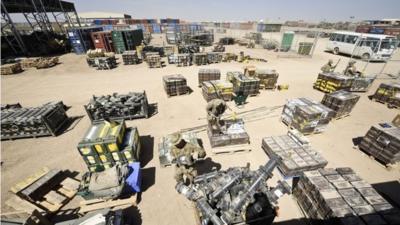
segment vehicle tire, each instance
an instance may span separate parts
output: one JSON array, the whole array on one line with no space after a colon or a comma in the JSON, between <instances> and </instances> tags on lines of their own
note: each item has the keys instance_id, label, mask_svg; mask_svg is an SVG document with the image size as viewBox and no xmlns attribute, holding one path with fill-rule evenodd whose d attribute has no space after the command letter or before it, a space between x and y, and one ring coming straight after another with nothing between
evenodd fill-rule
<instances>
[{"instance_id":1,"label":"vehicle tire","mask_svg":"<svg viewBox=\"0 0 400 225\"><path fill-rule=\"evenodd\" d=\"M368 53L364 53L361 58L363 59L361 60L368 61L370 58L370 54Z\"/></svg>"},{"instance_id":2,"label":"vehicle tire","mask_svg":"<svg viewBox=\"0 0 400 225\"><path fill-rule=\"evenodd\" d=\"M339 48L337 47L336 46L333 50L333 54L337 55L338 53L339 55Z\"/></svg>"}]
</instances>

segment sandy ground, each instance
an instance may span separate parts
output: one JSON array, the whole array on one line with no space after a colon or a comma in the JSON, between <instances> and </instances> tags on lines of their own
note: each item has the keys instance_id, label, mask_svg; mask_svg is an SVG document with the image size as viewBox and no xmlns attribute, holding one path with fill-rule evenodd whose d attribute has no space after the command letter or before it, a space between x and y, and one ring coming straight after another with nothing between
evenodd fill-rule
<instances>
[{"instance_id":1,"label":"sandy ground","mask_svg":"<svg viewBox=\"0 0 400 225\"><path fill-rule=\"evenodd\" d=\"M163 168L159 166L157 146L160 138L165 135L182 129L205 124L204 116L206 103L197 84L198 65L184 68L169 65L160 69L148 69L146 64L126 66L121 65L110 71L97 71L87 66L84 56L78 56L74 54L67 54L60 57L61 64L53 68L41 70L30 69L18 75L1 77L1 103L20 103L24 106L36 106L48 101L61 100L72 108L67 112L69 116L85 116L64 133L57 137L49 137L1 142L2 163L1 186L2 209L5 200L12 196L8 191L12 185L42 167L67 169L81 173L86 171L86 167L75 146L91 124L83 108L92 95L110 94L114 92L122 93L146 90L150 103L157 103L159 113L149 119L127 121L127 126L137 126L143 139L143 191L139 205L140 215L138 224L149 225L181 225L196 224L191 203L174 190L173 168ZM309 136L312 146L323 154L329 162L328 167L350 166L363 178L374 185L387 197L400 205L399 184L400 172L399 168L389 171L354 148L351 139L365 135L372 124L391 121L399 111L369 100L367 96L373 93L379 84L388 80L377 79L368 93L360 93L362 97L349 117L332 122L325 133ZM280 75L278 84L289 84L290 88L286 91L262 91L259 96L249 98L245 108L238 110L231 102L230 105L235 111L248 110L258 107L284 105L287 99L299 97L307 97L318 101L322 99L323 93L312 89L312 85L321 66L331 58L335 60L342 59L337 70L343 70L349 58L345 56L336 56L323 51L326 44L326 39L320 39L313 58L286 58L284 54L276 53L261 49L248 49L236 46L228 46L226 51L233 52L243 51L247 54L267 59L268 63L258 62L250 63L260 68L276 69ZM216 167L245 166L248 161L255 170L269 159L261 148L261 139L266 136L286 134L288 128L278 120L281 112L277 111L262 120L247 123L246 128L251 138L252 151L247 153L228 155L211 156L209 142L204 131L199 134L211 159L200 165L203 171ZM190 95L167 98L162 86L162 76L177 73L184 75L193 91ZM279 199L280 215L275 219L276 224L302 224L296 220L303 217L291 195ZM227 71L243 70L244 64L234 62L209 65L204 67L221 69L224 79ZM400 61L394 61L386 66L385 73L397 73L400 68ZM366 74L375 74L381 70L383 63L368 64ZM272 185L279 179L283 179L276 170L274 176L268 183ZM361 69L364 62L359 62ZM162 41L156 37L155 41Z\"/></svg>"}]
</instances>

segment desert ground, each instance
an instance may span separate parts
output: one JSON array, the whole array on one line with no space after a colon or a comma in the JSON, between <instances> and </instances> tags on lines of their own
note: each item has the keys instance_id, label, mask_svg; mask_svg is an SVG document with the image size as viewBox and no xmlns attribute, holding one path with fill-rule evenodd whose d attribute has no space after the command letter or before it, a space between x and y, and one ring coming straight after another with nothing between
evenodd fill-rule
<instances>
[{"instance_id":1,"label":"desert ground","mask_svg":"<svg viewBox=\"0 0 400 225\"><path fill-rule=\"evenodd\" d=\"M83 107L93 95L98 95L145 90L150 103L158 103L158 113L150 118L127 121L127 126L137 126L142 137L142 156L143 190L138 207L140 213L137 217L137 224L150 225L181 225L196 224L191 202L175 192L174 167L160 168L158 157L158 144L162 136L184 129L205 124L206 102L202 97L197 78L199 68L220 68L223 80L227 71L242 71L244 66L250 64L258 68L275 69L279 74L278 84L288 84L290 89L283 91L262 90L258 96L248 98L248 103L241 109L235 107L233 101L228 104L236 113L264 106L270 107L282 105L289 99L300 97L306 97L320 102L324 94L312 88L322 65L330 59L341 60L336 71L342 71L349 60L349 56L335 55L324 51L328 39L319 39L313 57L294 57L290 54L273 52L261 48L249 49L235 45L227 46L227 52L238 53L242 51L252 56L267 59L267 63L251 61L247 64L235 62L214 64L203 66L178 67L167 63L165 68L149 69L145 63L137 65L123 65L121 56L117 55L119 64L117 68L107 71L99 71L87 66L84 55L66 54L60 57L60 64L52 68L40 70L31 68L19 74L1 77L1 104L19 103L24 106L36 106L51 101L61 100L67 105L72 107L67 111L68 116L83 117L74 122L65 132L56 137L29 138L1 142L1 193L2 207L11 194L9 190L12 185L44 166L80 172L77 178L88 169L75 147L91 124ZM400 168L387 169L355 148L352 139L364 136L370 127L378 123L389 122L399 113L399 109L389 109L385 105L369 100L367 96L373 94L381 82L392 82L386 75L379 75L368 92L359 94L361 97L350 116L331 122L324 133L308 136L313 148L321 152L328 161L328 167L350 167L354 170L393 203L400 205ZM281 108L259 120L247 122L245 126L251 141L252 152L215 156L211 154L211 148L205 131L198 133L208 154L208 159L199 165L200 171L208 171L213 168L220 168L224 169L235 166L245 166L248 162L254 170L267 162L268 157L261 147L262 137L286 134L288 128L280 120ZM286 195L279 200L280 214L275 220L275 224L285 225L292 224L306 224L302 220L303 216L292 196ZM181 74L185 76L189 85L193 91L191 94L168 98L162 86L162 75ZM398 51L393 60L386 65L383 73L396 74L400 71L400 54ZM384 63L369 63L365 69L365 74L372 76L380 72ZM273 178L267 182L273 187L277 180L283 179L280 173L275 169ZM76 207L80 197L76 197L66 208ZM367 63L358 60L357 67L362 70ZM163 37L155 35L153 42L162 43ZM279 34L263 34L267 38L273 36L279 38ZM304 37L298 37L298 41L308 40ZM228 32L227 34L218 34L216 38L223 35L234 35Z\"/></svg>"}]
</instances>

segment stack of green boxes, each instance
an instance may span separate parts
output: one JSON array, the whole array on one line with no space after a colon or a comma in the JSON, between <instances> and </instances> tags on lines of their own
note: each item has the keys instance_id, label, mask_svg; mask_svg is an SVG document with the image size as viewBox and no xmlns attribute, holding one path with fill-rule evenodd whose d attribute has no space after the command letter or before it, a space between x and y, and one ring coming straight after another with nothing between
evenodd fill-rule
<instances>
[{"instance_id":1,"label":"stack of green boxes","mask_svg":"<svg viewBox=\"0 0 400 225\"><path fill-rule=\"evenodd\" d=\"M79 142L77 147L88 167L90 171L100 171L112 167L116 162L129 163L139 160L140 150L140 145L139 134L137 128L126 128L124 120L117 120L112 122L102 121L94 122L86 133L83 139Z\"/></svg>"}]
</instances>

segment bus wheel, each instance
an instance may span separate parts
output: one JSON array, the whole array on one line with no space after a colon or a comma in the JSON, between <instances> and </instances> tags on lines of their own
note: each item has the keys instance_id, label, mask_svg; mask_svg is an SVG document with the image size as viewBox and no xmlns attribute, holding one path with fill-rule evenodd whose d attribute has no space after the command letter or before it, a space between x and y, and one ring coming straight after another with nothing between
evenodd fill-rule
<instances>
[{"instance_id":1,"label":"bus wheel","mask_svg":"<svg viewBox=\"0 0 400 225\"><path fill-rule=\"evenodd\" d=\"M338 53L339 55L339 48L337 47L335 47L333 51L333 54L337 55Z\"/></svg>"},{"instance_id":2,"label":"bus wheel","mask_svg":"<svg viewBox=\"0 0 400 225\"><path fill-rule=\"evenodd\" d=\"M368 53L364 53L361 58L363 59L361 60L368 61L370 58L370 54Z\"/></svg>"}]
</instances>

